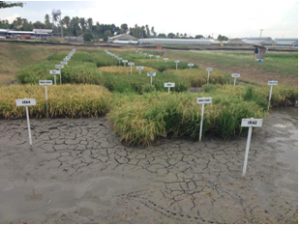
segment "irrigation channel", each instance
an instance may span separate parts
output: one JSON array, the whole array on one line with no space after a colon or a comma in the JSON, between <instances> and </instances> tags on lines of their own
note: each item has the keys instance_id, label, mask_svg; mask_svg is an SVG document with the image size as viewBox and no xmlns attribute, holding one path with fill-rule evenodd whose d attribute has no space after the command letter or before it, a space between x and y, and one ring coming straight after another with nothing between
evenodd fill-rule
<instances>
[{"instance_id":1,"label":"irrigation channel","mask_svg":"<svg viewBox=\"0 0 300 225\"><path fill-rule=\"evenodd\" d=\"M91 119L32 119L31 124L33 139L33 151L29 150L26 120L2 120L0 124L0 203L0 223L7 223L288 223L297 222L298 210L298 109L294 107L276 109L264 121L264 126L254 130L250 149L247 174L245 178L241 177L245 152L246 138L236 137L228 142L215 137L205 137L201 143L183 139L163 139L149 147L134 147L122 145L118 137L113 131L110 123L105 118Z\"/></svg>"}]
</instances>

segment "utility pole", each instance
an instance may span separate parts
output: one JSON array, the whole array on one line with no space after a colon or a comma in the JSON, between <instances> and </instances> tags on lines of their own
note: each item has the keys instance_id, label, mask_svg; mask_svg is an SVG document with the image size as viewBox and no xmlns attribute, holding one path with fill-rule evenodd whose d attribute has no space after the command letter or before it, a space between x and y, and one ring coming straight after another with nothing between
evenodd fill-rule
<instances>
[{"instance_id":1,"label":"utility pole","mask_svg":"<svg viewBox=\"0 0 300 225\"><path fill-rule=\"evenodd\" d=\"M260 29L260 37L261 39L263 29Z\"/></svg>"}]
</instances>

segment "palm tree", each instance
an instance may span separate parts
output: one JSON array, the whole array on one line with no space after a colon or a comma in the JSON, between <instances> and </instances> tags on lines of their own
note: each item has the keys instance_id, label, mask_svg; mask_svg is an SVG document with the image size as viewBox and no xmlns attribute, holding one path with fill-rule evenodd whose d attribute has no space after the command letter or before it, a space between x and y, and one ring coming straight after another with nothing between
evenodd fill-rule
<instances>
[{"instance_id":1,"label":"palm tree","mask_svg":"<svg viewBox=\"0 0 300 225\"><path fill-rule=\"evenodd\" d=\"M70 17L69 16L65 16L62 21L63 21L63 22L66 26L67 28L70 27Z\"/></svg>"},{"instance_id":2,"label":"palm tree","mask_svg":"<svg viewBox=\"0 0 300 225\"><path fill-rule=\"evenodd\" d=\"M50 23L50 17L47 13L45 16L45 23L46 25Z\"/></svg>"},{"instance_id":3,"label":"palm tree","mask_svg":"<svg viewBox=\"0 0 300 225\"><path fill-rule=\"evenodd\" d=\"M86 24L85 17L84 19L83 17L79 19L79 23L81 27L82 31L85 31L86 27L85 28Z\"/></svg>"},{"instance_id":4,"label":"palm tree","mask_svg":"<svg viewBox=\"0 0 300 225\"><path fill-rule=\"evenodd\" d=\"M92 29L93 23L93 19L92 18L88 18L87 22L89 27L90 32Z\"/></svg>"}]
</instances>

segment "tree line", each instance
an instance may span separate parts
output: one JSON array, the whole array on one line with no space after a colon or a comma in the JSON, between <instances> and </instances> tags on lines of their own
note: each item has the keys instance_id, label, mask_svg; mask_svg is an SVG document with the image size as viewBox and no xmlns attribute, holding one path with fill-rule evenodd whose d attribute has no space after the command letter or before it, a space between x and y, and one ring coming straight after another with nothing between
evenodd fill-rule
<instances>
[{"instance_id":1,"label":"tree line","mask_svg":"<svg viewBox=\"0 0 300 225\"><path fill-rule=\"evenodd\" d=\"M101 24L98 22L94 23L93 18L76 17L72 17L66 16L61 19L63 30L64 36L84 36L84 38L88 40L93 39L98 39L103 38L105 42L109 37L120 34L129 34L137 38L180 38L191 39L208 38L212 38L210 35L206 37L202 35L196 35L193 37L184 33L176 32L178 33L170 33L166 34L162 33L157 33L154 27L147 25L140 26L136 23L133 27L129 27L126 23L122 23L120 27L113 24ZM34 29L53 29L54 35L60 35L60 31L59 18L54 16L54 27L52 23L52 18L47 14L46 14L43 22L37 21L33 23L25 18L18 17L11 23L7 20L0 20L0 29L8 29L22 31L30 31ZM229 39L225 36L219 35L217 39L220 41L225 41Z\"/></svg>"}]
</instances>

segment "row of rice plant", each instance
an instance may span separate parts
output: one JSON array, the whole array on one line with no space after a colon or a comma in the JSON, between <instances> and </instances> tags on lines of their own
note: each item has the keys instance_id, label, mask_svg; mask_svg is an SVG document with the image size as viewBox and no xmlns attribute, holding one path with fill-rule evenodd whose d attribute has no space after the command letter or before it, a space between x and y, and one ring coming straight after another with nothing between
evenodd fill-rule
<instances>
[{"instance_id":1,"label":"row of rice plant","mask_svg":"<svg viewBox=\"0 0 300 225\"><path fill-rule=\"evenodd\" d=\"M197 97L207 96L206 93L197 94L183 93L173 93L171 94L159 92L153 92L140 95L131 94L123 96L116 94L112 109L107 116L113 123L114 129L120 136L120 140L135 144L149 145L158 138L165 137L177 137L188 136L195 139L199 136L199 127L201 115L201 106L196 103ZM240 127L241 119L250 117L261 118L266 114L262 108L254 101L244 101L242 96L233 95L225 96L221 94L211 94L214 103L206 105L204 119L203 134L210 132L221 136L228 139L231 135L244 135L245 130Z\"/></svg>"},{"instance_id":2,"label":"row of rice plant","mask_svg":"<svg viewBox=\"0 0 300 225\"><path fill-rule=\"evenodd\" d=\"M270 90L270 86L267 85L263 86L254 86L250 85L246 86L236 86L234 87L230 85L224 85L216 84L218 85L209 84L207 85L203 85L203 91L210 94L221 94L225 96L231 95L235 95L242 96L245 101L254 101L264 109L267 109L269 98ZM270 105L274 107L283 106L289 106L296 105L298 100L298 89L284 85L277 85L273 87L271 102Z\"/></svg>"},{"instance_id":3,"label":"row of rice plant","mask_svg":"<svg viewBox=\"0 0 300 225\"><path fill-rule=\"evenodd\" d=\"M185 79L189 82L191 87L200 87L205 84L207 84L208 74L208 73L205 68L197 68L178 70L173 69L171 70L167 70L163 73L173 74L177 76L181 77ZM216 69L214 69L211 73L210 71L209 83L214 84L228 84L233 82L233 80L231 77L231 75L223 71Z\"/></svg>"},{"instance_id":4,"label":"row of rice plant","mask_svg":"<svg viewBox=\"0 0 300 225\"><path fill-rule=\"evenodd\" d=\"M175 82L175 87L171 91L179 92L183 92L187 90L190 84L184 79L177 76L171 74L167 74L157 73L152 79L152 87L150 84L150 78L145 74L140 74L136 73L134 74L117 75L107 74L103 74L103 85L111 91L116 92L125 93L129 92L133 92L141 94L146 92L157 91L168 91L168 89L164 87L164 83L171 82Z\"/></svg>"},{"instance_id":5,"label":"row of rice plant","mask_svg":"<svg viewBox=\"0 0 300 225\"><path fill-rule=\"evenodd\" d=\"M73 61L69 61L68 65L64 67L61 71L62 77L62 84L69 83L77 83L86 84L84 83L93 84L100 84L100 82L102 75L101 71L97 68L95 64L87 62L83 62L79 63L72 60ZM29 66L21 70L17 73L17 77L22 84L37 84L41 80L45 80L45 79L54 81L54 76L49 73L49 70L53 69L54 65L55 65L53 61L48 61ZM60 65L60 62L56 63ZM76 52L73 57L77 54Z\"/></svg>"},{"instance_id":6,"label":"row of rice plant","mask_svg":"<svg viewBox=\"0 0 300 225\"><path fill-rule=\"evenodd\" d=\"M58 117L96 117L107 113L110 107L112 95L106 88L100 86L92 85L53 85L48 87L48 108L49 116L53 118ZM29 107L30 116L33 117L40 118L45 117L47 113L46 110L45 89L43 86L35 85L13 85L0 88L0 118L10 119L13 118L26 118L25 107L17 107L15 99L32 98L36 99L36 106Z\"/></svg>"}]
</instances>

